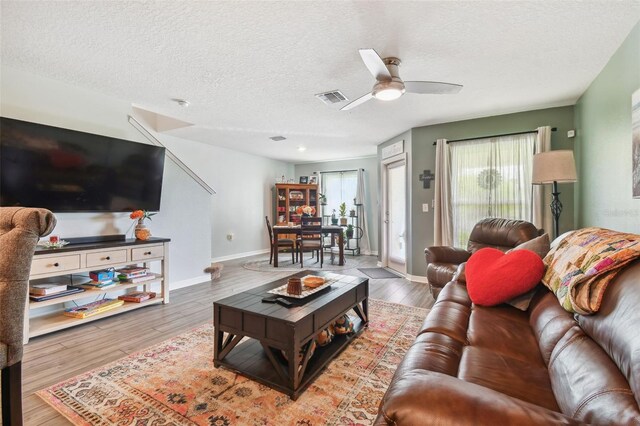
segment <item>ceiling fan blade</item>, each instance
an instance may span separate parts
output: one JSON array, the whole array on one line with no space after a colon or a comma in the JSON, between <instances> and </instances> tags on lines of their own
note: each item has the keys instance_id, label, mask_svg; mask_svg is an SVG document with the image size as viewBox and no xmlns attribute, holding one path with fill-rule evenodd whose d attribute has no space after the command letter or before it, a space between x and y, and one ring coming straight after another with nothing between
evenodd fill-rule
<instances>
[{"instance_id":1,"label":"ceiling fan blade","mask_svg":"<svg viewBox=\"0 0 640 426\"><path fill-rule=\"evenodd\" d=\"M455 94L459 92L463 87L462 85L447 83L440 82L422 81L404 81L406 92L412 93L425 94Z\"/></svg>"},{"instance_id":2,"label":"ceiling fan blade","mask_svg":"<svg viewBox=\"0 0 640 426\"><path fill-rule=\"evenodd\" d=\"M368 93L358 98L341 108L341 110L349 110L358 106L373 98L373 97L372 93Z\"/></svg>"},{"instance_id":3,"label":"ceiling fan blade","mask_svg":"<svg viewBox=\"0 0 640 426\"><path fill-rule=\"evenodd\" d=\"M378 80L391 80L392 77L384 62L374 49L370 48L365 49L360 49L359 52L363 61L365 65L373 76Z\"/></svg>"}]
</instances>

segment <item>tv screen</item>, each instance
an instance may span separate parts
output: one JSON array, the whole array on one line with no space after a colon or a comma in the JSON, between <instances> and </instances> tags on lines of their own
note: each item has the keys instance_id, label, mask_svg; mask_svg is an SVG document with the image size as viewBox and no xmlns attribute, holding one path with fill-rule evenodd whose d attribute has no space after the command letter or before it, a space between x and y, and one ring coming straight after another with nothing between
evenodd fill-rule
<instances>
[{"instance_id":1,"label":"tv screen","mask_svg":"<svg viewBox=\"0 0 640 426\"><path fill-rule=\"evenodd\" d=\"M139 209L158 211L160 207L165 148L2 117L0 123L0 206L42 207L57 212L117 212Z\"/></svg>"}]
</instances>

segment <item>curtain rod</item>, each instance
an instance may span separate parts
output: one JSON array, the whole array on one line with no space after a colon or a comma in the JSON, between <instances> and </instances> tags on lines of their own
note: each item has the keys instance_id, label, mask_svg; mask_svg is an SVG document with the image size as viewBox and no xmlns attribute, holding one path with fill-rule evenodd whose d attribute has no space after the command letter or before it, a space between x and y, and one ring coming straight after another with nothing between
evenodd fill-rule
<instances>
[{"instance_id":1,"label":"curtain rod","mask_svg":"<svg viewBox=\"0 0 640 426\"><path fill-rule=\"evenodd\" d=\"M325 171L321 171L319 172L320 174L325 173L332 173L347 172L351 172L361 170L366 170L363 168L360 168L356 169L351 169L341 170ZM314 171L313 174L318 173Z\"/></svg>"},{"instance_id":2,"label":"curtain rod","mask_svg":"<svg viewBox=\"0 0 640 426\"><path fill-rule=\"evenodd\" d=\"M522 134L537 133L537 130L531 130L529 131L525 131L517 132L502 134L498 134L486 136L467 138L463 139L451 140L447 140L447 144L451 143L474 140L485 139L506 136L518 135ZM553 127L550 131L557 131L557 127ZM438 143L434 140L433 144L434 146Z\"/></svg>"}]
</instances>

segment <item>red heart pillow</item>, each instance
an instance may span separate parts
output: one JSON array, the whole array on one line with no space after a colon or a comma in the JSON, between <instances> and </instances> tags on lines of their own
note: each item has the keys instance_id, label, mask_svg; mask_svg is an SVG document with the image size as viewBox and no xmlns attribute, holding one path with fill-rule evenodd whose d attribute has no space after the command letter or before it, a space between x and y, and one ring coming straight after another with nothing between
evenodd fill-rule
<instances>
[{"instance_id":1,"label":"red heart pillow","mask_svg":"<svg viewBox=\"0 0 640 426\"><path fill-rule=\"evenodd\" d=\"M508 301L519 295L526 293L535 287L543 276L545 268L540 256L530 250L517 250L506 254L499 250L492 248L484 248L475 252L468 260L465 268L467 291L473 303L482 306L494 306Z\"/></svg>"}]
</instances>

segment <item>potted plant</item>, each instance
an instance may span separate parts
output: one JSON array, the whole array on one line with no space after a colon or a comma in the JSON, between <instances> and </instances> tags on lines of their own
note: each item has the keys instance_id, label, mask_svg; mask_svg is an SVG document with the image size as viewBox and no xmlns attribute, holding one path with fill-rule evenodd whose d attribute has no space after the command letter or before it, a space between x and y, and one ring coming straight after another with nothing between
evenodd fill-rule
<instances>
[{"instance_id":1,"label":"potted plant","mask_svg":"<svg viewBox=\"0 0 640 426\"><path fill-rule=\"evenodd\" d=\"M350 217L355 217L356 215L356 211L355 207L351 207L353 208L350 211Z\"/></svg>"},{"instance_id":2,"label":"potted plant","mask_svg":"<svg viewBox=\"0 0 640 426\"><path fill-rule=\"evenodd\" d=\"M354 235L354 230L353 225L349 224L346 229L346 232L345 230L347 240L350 239L352 239Z\"/></svg>"},{"instance_id":3,"label":"potted plant","mask_svg":"<svg viewBox=\"0 0 640 426\"><path fill-rule=\"evenodd\" d=\"M338 219L336 215L336 211L337 210L333 209L331 217L331 221L332 225L337 225L338 223Z\"/></svg>"},{"instance_id":4,"label":"potted plant","mask_svg":"<svg viewBox=\"0 0 640 426\"><path fill-rule=\"evenodd\" d=\"M320 193L317 195L319 196L320 204L324 206L324 205L328 205L327 204L326 196L324 194Z\"/></svg>"},{"instance_id":5,"label":"potted plant","mask_svg":"<svg viewBox=\"0 0 640 426\"><path fill-rule=\"evenodd\" d=\"M341 226L345 226L347 225L346 210L346 203L344 202L339 205L340 223Z\"/></svg>"}]
</instances>

